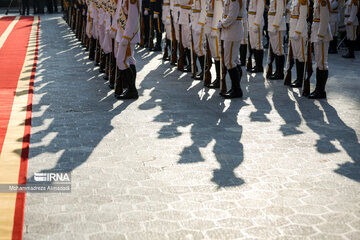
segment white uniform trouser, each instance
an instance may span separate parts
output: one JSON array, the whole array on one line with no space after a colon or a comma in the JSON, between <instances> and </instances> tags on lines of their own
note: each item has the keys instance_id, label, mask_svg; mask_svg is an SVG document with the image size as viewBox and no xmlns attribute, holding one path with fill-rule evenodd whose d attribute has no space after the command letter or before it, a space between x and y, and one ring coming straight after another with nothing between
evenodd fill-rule
<instances>
[{"instance_id":1,"label":"white uniform trouser","mask_svg":"<svg viewBox=\"0 0 360 240\"><path fill-rule=\"evenodd\" d=\"M134 53L135 43L130 43L129 45L125 46L121 44L119 44L117 54L117 66L118 66L120 70L124 70L130 67L131 64L135 65L136 63L135 59L134 58ZM128 49L129 48L131 49Z\"/></svg>"},{"instance_id":2,"label":"white uniform trouser","mask_svg":"<svg viewBox=\"0 0 360 240\"><path fill-rule=\"evenodd\" d=\"M328 68L328 55L329 41L319 41L321 42L316 42L314 43L315 59L317 64L317 68L318 68L321 70L327 70Z\"/></svg>"},{"instance_id":3,"label":"white uniform trouser","mask_svg":"<svg viewBox=\"0 0 360 240\"><path fill-rule=\"evenodd\" d=\"M220 32L215 32L217 33L207 34L206 33L206 38L207 38L211 54L212 58L216 61L220 60L221 42L220 36Z\"/></svg>"},{"instance_id":4,"label":"white uniform trouser","mask_svg":"<svg viewBox=\"0 0 360 240\"><path fill-rule=\"evenodd\" d=\"M224 44L224 59L225 65L227 69L231 69L240 65L239 50L241 42L242 41L226 41L225 39Z\"/></svg>"},{"instance_id":5,"label":"white uniform trouser","mask_svg":"<svg viewBox=\"0 0 360 240\"><path fill-rule=\"evenodd\" d=\"M171 24L166 24L168 23L164 24L166 33L166 38L170 40L172 39L171 28Z\"/></svg>"},{"instance_id":6,"label":"white uniform trouser","mask_svg":"<svg viewBox=\"0 0 360 240\"><path fill-rule=\"evenodd\" d=\"M335 36L333 37L337 36L338 29L338 25L337 22L330 22L330 28L332 36Z\"/></svg>"},{"instance_id":7,"label":"white uniform trouser","mask_svg":"<svg viewBox=\"0 0 360 240\"><path fill-rule=\"evenodd\" d=\"M204 56L205 52L205 47L204 49L205 43L205 39L204 28L202 25L200 32L198 31L192 30L193 36L194 46L195 52L197 56Z\"/></svg>"},{"instance_id":8,"label":"white uniform trouser","mask_svg":"<svg viewBox=\"0 0 360 240\"><path fill-rule=\"evenodd\" d=\"M247 35L248 27L248 23L244 21L242 21L243 29L244 32L242 33L244 33L241 39L241 45L246 45L248 41L248 33Z\"/></svg>"},{"instance_id":9,"label":"white uniform trouser","mask_svg":"<svg viewBox=\"0 0 360 240\"><path fill-rule=\"evenodd\" d=\"M270 43L273 51L275 55L276 55L280 56L284 54L283 43L283 41L284 31L277 31L275 32L269 32Z\"/></svg>"},{"instance_id":10,"label":"white uniform trouser","mask_svg":"<svg viewBox=\"0 0 360 240\"><path fill-rule=\"evenodd\" d=\"M354 41L356 40L356 37L357 33L356 35L357 26L355 25L346 25L346 34L347 40Z\"/></svg>"},{"instance_id":11,"label":"white uniform trouser","mask_svg":"<svg viewBox=\"0 0 360 240\"><path fill-rule=\"evenodd\" d=\"M302 37L300 37L300 38L296 40L292 38L290 39L291 43L292 50L293 54L293 58L296 59L301 62L305 62L306 60L306 51L307 53L306 44L306 39Z\"/></svg>"},{"instance_id":12,"label":"white uniform trouser","mask_svg":"<svg viewBox=\"0 0 360 240\"><path fill-rule=\"evenodd\" d=\"M249 30L250 43L251 49L262 50L262 44L263 32L262 30L263 26L254 26L253 28L252 26ZM256 33L255 34L254 29L255 27L258 28Z\"/></svg>"},{"instance_id":13,"label":"white uniform trouser","mask_svg":"<svg viewBox=\"0 0 360 240\"><path fill-rule=\"evenodd\" d=\"M191 45L190 38L190 32L189 25L187 24L181 24L182 43L184 47L185 48L190 49Z\"/></svg>"}]
</instances>

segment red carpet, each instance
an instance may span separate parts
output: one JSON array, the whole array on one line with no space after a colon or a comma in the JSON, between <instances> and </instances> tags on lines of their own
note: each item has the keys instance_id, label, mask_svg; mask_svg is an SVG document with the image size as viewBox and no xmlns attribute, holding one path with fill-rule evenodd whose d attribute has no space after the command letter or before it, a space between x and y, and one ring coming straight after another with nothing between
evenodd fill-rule
<instances>
[{"instance_id":1,"label":"red carpet","mask_svg":"<svg viewBox=\"0 0 360 240\"><path fill-rule=\"evenodd\" d=\"M32 17L22 17L15 26L13 30L8 37L2 48L0 50L0 116L0 155L1 153L2 147L5 136L12 107L14 97L19 78L23 65L27 51L31 28L34 18ZM1 31L3 25L12 23L6 19L4 24L2 24L4 18L0 19L1 25Z\"/></svg>"},{"instance_id":2,"label":"red carpet","mask_svg":"<svg viewBox=\"0 0 360 240\"><path fill-rule=\"evenodd\" d=\"M15 173L18 178L18 183L22 184L26 183L30 135L32 108L32 103L34 80L37 61L38 49L38 44L39 24L38 24L36 33L36 46L28 53L30 35L34 21L34 17L21 17L14 27L0 50L0 157L3 150L4 142L9 126L13 126L9 121L12 114L12 110L18 85L22 81L27 81L29 88L28 90L22 90L17 92L17 97L20 95L26 95L27 103L25 102L22 108L26 110L26 119L24 119L25 127L20 131L15 132L18 139L22 139L22 145L21 158L15 161L20 161L19 168ZM25 199L25 193L17 193L15 207L15 212L13 222L9 223L13 226L12 231L12 239L22 239ZM23 79L19 79L27 54L34 54L34 60L30 62L32 67L31 72L26 75L21 75ZM3 34L14 19L14 17L5 17L0 19L0 33ZM29 61L25 63L29 66Z\"/></svg>"},{"instance_id":3,"label":"red carpet","mask_svg":"<svg viewBox=\"0 0 360 240\"><path fill-rule=\"evenodd\" d=\"M15 18L14 16L7 16L0 19L0 36L2 35L10 24Z\"/></svg>"}]
</instances>

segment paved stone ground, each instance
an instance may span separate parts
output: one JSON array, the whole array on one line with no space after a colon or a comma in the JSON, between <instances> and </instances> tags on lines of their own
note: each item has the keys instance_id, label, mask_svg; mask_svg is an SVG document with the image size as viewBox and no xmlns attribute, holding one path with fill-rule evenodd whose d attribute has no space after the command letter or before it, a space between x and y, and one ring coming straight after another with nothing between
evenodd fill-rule
<instances>
[{"instance_id":1,"label":"paved stone ground","mask_svg":"<svg viewBox=\"0 0 360 240\"><path fill-rule=\"evenodd\" d=\"M27 194L24 229L24 239L213 239L360 239L360 146L359 142L360 124L360 99L359 92L360 56L358 51L356 60L347 60L337 56L330 55L330 74L328 86L328 100L314 101L302 98L297 90L291 91L280 82L269 82L259 75L249 75L243 79L244 98L224 101L215 91L204 89L201 82L191 80L190 76L177 71L161 61L161 55L140 49L136 53L140 98L136 101L117 101L73 34L59 15L44 15L41 20L40 37L40 53L35 86L29 168L29 178L35 172L72 171L72 192L60 194Z\"/></svg>"}]
</instances>

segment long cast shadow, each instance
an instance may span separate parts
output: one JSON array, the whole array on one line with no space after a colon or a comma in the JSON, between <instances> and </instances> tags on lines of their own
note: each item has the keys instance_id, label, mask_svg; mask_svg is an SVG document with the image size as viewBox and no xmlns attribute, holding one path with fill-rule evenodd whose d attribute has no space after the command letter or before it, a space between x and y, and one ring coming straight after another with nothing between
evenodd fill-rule
<instances>
[{"instance_id":1,"label":"long cast shadow","mask_svg":"<svg viewBox=\"0 0 360 240\"><path fill-rule=\"evenodd\" d=\"M111 121L129 106L133 101L119 103L114 97L94 65L87 58L87 53L75 38L71 31L63 20L58 18L44 19L41 24L42 28L46 30L46 34L40 34L39 45L39 60L35 82L35 92L36 96L32 105L33 115L31 122L32 128L31 141L29 156L30 161L41 154L55 155L57 159L56 165L49 167L47 163L40 172L46 173L51 172L70 172L86 162L96 147L113 129ZM28 182L32 181L33 177L29 173ZM69 46L73 47L71 51L67 51ZM41 168L37 165L31 168ZM54 37L58 39L54 42Z\"/></svg>"},{"instance_id":2,"label":"long cast shadow","mask_svg":"<svg viewBox=\"0 0 360 240\"><path fill-rule=\"evenodd\" d=\"M225 187L238 186L244 183L243 179L236 176L235 169L243 162L243 146L240 141L242 132L242 126L238 124L237 117L241 107L245 105L241 99L232 100L226 107L222 98L218 94L202 88L203 82L192 81L189 74L183 78L179 79L180 72L176 71L164 75L155 85L151 85L152 91L150 94L151 98L138 107L143 110L161 106L161 113L154 118L155 122L167 123L158 132L158 138L163 139L170 139L180 137L183 133L178 130L184 128L190 129L189 132L192 143L188 146L184 146L179 156L178 164L189 164L210 161L201 153L201 149L206 147L213 142L215 142L212 152L215 156L216 160L220 165L220 169L213 169L213 176L210 180L216 184L219 188ZM164 72L168 72L170 65L166 64L160 69L165 69ZM143 81L143 88L150 88L150 86ZM171 96L166 93L171 89L175 90L170 92ZM197 97L201 91L202 97ZM148 76L151 76L151 71Z\"/></svg>"}]
</instances>

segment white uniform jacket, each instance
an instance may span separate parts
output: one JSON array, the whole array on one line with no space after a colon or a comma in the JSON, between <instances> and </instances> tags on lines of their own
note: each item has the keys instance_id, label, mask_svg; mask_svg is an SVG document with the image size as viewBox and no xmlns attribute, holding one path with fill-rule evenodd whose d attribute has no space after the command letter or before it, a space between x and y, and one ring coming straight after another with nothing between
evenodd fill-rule
<instances>
[{"instance_id":1,"label":"white uniform jacket","mask_svg":"<svg viewBox=\"0 0 360 240\"><path fill-rule=\"evenodd\" d=\"M245 0L225 0L224 3L224 9L223 16L221 21L222 29L221 39L225 41L241 41L244 31L242 22L244 15L243 17L245 5Z\"/></svg>"},{"instance_id":2,"label":"white uniform jacket","mask_svg":"<svg viewBox=\"0 0 360 240\"><path fill-rule=\"evenodd\" d=\"M122 8L120 9L123 11L119 11L119 15L122 12L124 13L126 18L126 22L125 29L118 27L119 31L118 29L116 39L119 43L123 37L124 38L128 40L132 43L135 44L135 43L139 43L140 39L140 17L141 1L139 0L119 0L118 3L118 8Z\"/></svg>"},{"instance_id":3,"label":"white uniform jacket","mask_svg":"<svg viewBox=\"0 0 360 240\"><path fill-rule=\"evenodd\" d=\"M286 29L286 22L285 17L286 5L285 0L270 0L270 3L268 15L268 31L273 32L281 31L285 31Z\"/></svg>"},{"instance_id":4,"label":"white uniform jacket","mask_svg":"<svg viewBox=\"0 0 360 240\"><path fill-rule=\"evenodd\" d=\"M309 2L309 0L293 0L292 3L290 10L291 14L290 21L290 28L289 37L293 37L297 34L305 38L306 38L308 32L307 27L307 22L306 20L308 16Z\"/></svg>"},{"instance_id":5,"label":"white uniform jacket","mask_svg":"<svg viewBox=\"0 0 360 240\"><path fill-rule=\"evenodd\" d=\"M331 41L332 39L332 35L330 30L330 26L329 22L330 18L330 5L329 0L316 0L314 4L313 18L312 29L311 40L312 42L327 41Z\"/></svg>"}]
</instances>

